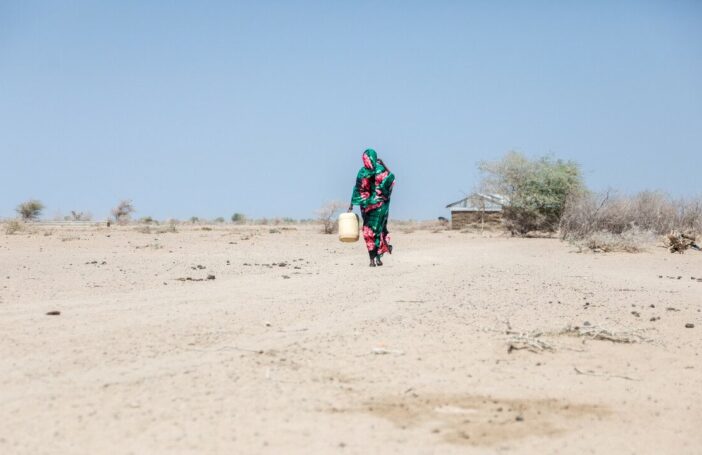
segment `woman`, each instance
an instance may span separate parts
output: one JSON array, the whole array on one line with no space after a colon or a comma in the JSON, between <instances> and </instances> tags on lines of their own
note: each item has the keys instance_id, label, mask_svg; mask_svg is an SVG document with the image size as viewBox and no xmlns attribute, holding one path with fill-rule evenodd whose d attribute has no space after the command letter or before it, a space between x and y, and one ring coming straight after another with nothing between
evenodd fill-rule
<instances>
[{"instance_id":1,"label":"woman","mask_svg":"<svg viewBox=\"0 0 702 455\"><path fill-rule=\"evenodd\" d=\"M363 235L369 254L371 267L383 265L381 258L384 253L392 253L392 247L389 243L389 234L387 228L390 198L396 177L389 170L373 149L366 149L363 154L363 167L359 170L348 211L352 211L354 205L359 205L362 213L363 223Z\"/></svg>"}]
</instances>

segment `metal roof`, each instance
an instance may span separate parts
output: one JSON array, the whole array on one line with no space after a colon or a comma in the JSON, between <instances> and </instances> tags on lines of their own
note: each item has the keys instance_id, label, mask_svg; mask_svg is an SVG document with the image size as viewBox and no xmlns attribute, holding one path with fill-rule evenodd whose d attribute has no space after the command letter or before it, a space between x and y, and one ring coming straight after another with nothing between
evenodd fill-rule
<instances>
[{"instance_id":1,"label":"metal roof","mask_svg":"<svg viewBox=\"0 0 702 455\"><path fill-rule=\"evenodd\" d=\"M453 211L474 211L497 212L502 211L503 206L507 205L510 201L505 196L494 194L474 193L458 201L449 204L445 206Z\"/></svg>"}]
</instances>

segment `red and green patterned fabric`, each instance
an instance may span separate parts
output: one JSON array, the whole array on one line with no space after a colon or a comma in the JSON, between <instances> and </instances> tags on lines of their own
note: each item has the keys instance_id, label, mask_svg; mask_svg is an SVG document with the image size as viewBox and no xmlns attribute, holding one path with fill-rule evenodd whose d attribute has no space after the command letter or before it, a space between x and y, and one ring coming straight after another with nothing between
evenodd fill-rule
<instances>
[{"instance_id":1,"label":"red and green patterned fabric","mask_svg":"<svg viewBox=\"0 0 702 455\"><path fill-rule=\"evenodd\" d=\"M390 198L395 181L395 176L388 170L383 161L377 158L377 153L372 149L366 149L363 154L363 167L359 170L352 196L351 205L360 205L363 221L363 235L369 252L375 252L377 256L381 256L390 250L389 243L390 238L387 228Z\"/></svg>"}]
</instances>

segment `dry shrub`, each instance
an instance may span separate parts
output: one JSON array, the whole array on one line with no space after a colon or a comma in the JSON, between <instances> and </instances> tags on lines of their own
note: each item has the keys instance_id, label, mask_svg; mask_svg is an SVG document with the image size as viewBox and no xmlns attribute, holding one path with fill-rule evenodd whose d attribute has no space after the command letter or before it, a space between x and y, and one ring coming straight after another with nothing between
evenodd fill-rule
<instances>
[{"instance_id":1,"label":"dry shrub","mask_svg":"<svg viewBox=\"0 0 702 455\"><path fill-rule=\"evenodd\" d=\"M637 253L645 250L646 246L654 243L656 239L656 235L649 231L644 231L635 227L619 234L603 231L593 232L585 238L574 242L578 246L582 248L586 248L594 252L618 252Z\"/></svg>"},{"instance_id":2,"label":"dry shrub","mask_svg":"<svg viewBox=\"0 0 702 455\"><path fill-rule=\"evenodd\" d=\"M158 234L173 233L177 233L176 223L171 221L167 225L160 227L154 232Z\"/></svg>"},{"instance_id":3,"label":"dry shrub","mask_svg":"<svg viewBox=\"0 0 702 455\"><path fill-rule=\"evenodd\" d=\"M333 234L338 228L338 223L336 218L343 206L342 202L334 201L329 201L317 210L318 221L322 226L322 232L326 234Z\"/></svg>"},{"instance_id":4,"label":"dry shrub","mask_svg":"<svg viewBox=\"0 0 702 455\"><path fill-rule=\"evenodd\" d=\"M64 219L68 221L91 221L92 219L92 214L89 212L80 212L73 210L72 210L70 215L65 217Z\"/></svg>"},{"instance_id":5,"label":"dry shrub","mask_svg":"<svg viewBox=\"0 0 702 455\"><path fill-rule=\"evenodd\" d=\"M122 200L116 207L112 209L112 214L116 222L120 224L126 224L131 218L131 214L136 211L131 200Z\"/></svg>"},{"instance_id":6,"label":"dry shrub","mask_svg":"<svg viewBox=\"0 0 702 455\"><path fill-rule=\"evenodd\" d=\"M24 224L21 222L16 220L12 220L8 222L7 222L5 226L5 233L8 235L12 235L18 232L20 232L24 230Z\"/></svg>"},{"instance_id":7,"label":"dry shrub","mask_svg":"<svg viewBox=\"0 0 702 455\"><path fill-rule=\"evenodd\" d=\"M574 238L583 238L594 232L602 231L620 234L634 227L660 235L666 234L674 230L702 233L702 198L683 199L675 200L660 192L645 191L632 196L621 196L608 192L601 194L585 192L573 195L568 201L560 225L561 237L565 239Z\"/></svg>"},{"instance_id":8,"label":"dry shrub","mask_svg":"<svg viewBox=\"0 0 702 455\"><path fill-rule=\"evenodd\" d=\"M702 232L702 198L682 199L675 200L660 192L645 191L632 196L621 196L608 192L601 194L582 192L570 196L560 223L560 235L562 239L599 251L638 251L644 243L652 241L654 236L667 234L673 231L680 231L698 234Z\"/></svg>"},{"instance_id":9,"label":"dry shrub","mask_svg":"<svg viewBox=\"0 0 702 455\"><path fill-rule=\"evenodd\" d=\"M676 230L691 232L698 236L702 235L702 196L699 197L680 200L677 204L678 210L676 217Z\"/></svg>"}]
</instances>

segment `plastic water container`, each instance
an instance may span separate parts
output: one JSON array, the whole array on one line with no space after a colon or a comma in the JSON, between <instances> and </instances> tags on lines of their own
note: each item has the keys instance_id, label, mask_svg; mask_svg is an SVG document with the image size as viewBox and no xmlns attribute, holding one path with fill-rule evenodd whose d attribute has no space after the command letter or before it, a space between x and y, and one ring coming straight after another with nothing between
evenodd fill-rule
<instances>
[{"instance_id":1,"label":"plastic water container","mask_svg":"<svg viewBox=\"0 0 702 455\"><path fill-rule=\"evenodd\" d=\"M338 226L339 240L343 242L355 242L359 240L359 223L358 216L354 213L343 213L339 215Z\"/></svg>"}]
</instances>

